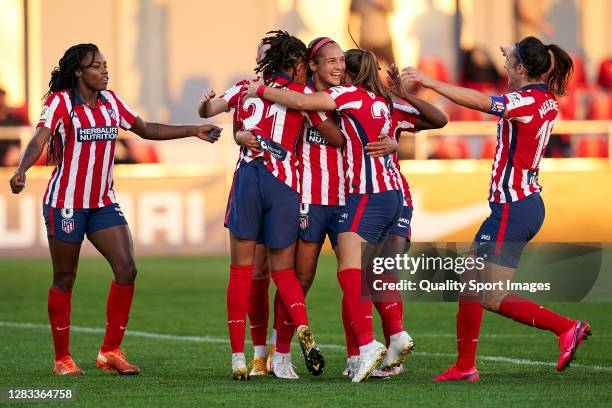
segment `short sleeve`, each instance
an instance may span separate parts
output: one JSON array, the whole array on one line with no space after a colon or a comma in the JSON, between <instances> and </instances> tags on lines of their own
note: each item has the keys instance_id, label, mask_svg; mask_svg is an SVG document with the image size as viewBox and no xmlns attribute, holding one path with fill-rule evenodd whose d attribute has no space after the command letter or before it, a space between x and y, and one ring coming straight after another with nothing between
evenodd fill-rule
<instances>
[{"instance_id":1,"label":"short sleeve","mask_svg":"<svg viewBox=\"0 0 612 408\"><path fill-rule=\"evenodd\" d=\"M56 93L49 96L45 102L43 106L37 126L38 127L45 127L55 131L56 128L65 110L65 106L63 102L63 99L60 93Z\"/></svg>"},{"instance_id":2,"label":"short sleeve","mask_svg":"<svg viewBox=\"0 0 612 408\"><path fill-rule=\"evenodd\" d=\"M339 111L347 109L354 108L356 103L361 102L359 97L356 92L357 88L354 86L338 86L327 89L326 91L336 103L337 109Z\"/></svg>"},{"instance_id":3,"label":"short sleeve","mask_svg":"<svg viewBox=\"0 0 612 408\"><path fill-rule=\"evenodd\" d=\"M225 100L227 104L229 109L235 108L238 103L241 93L241 92L244 87L244 85L248 83L248 81L242 81L235 84L224 92L221 98Z\"/></svg>"},{"instance_id":4,"label":"short sleeve","mask_svg":"<svg viewBox=\"0 0 612 408\"><path fill-rule=\"evenodd\" d=\"M406 105L395 103L394 102L393 107L392 120L398 124L396 129L403 130L412 130L415 128L416 122L419 116L420 116L420 112L416 109Z\"/></svg>"},{"instance_id":5,"label":"short sleeve","mask_svg":"<svg viewBox=\"0 0 612 408\"><path fill-rule=\"evenodd\" d=\"M119 112L120 120L120 124L121 128L125 130L129 130L134 124L138 115L134 111L116 94L112 91L109 91L115 100Z\"/></svg>"},{"instance_id":6,"label":"short sleeve","mask_svg":"<svg viewBox=\"0 0 612 408\"><path fill-rule=\"evenodd\" d=\"M535 99L530 93L526 92L514 92L503 95L503 97L506 105L506 109L508 113L508 119L514 119L533 115L533 112L535 104Z\"/></svg>"}]
</instances>

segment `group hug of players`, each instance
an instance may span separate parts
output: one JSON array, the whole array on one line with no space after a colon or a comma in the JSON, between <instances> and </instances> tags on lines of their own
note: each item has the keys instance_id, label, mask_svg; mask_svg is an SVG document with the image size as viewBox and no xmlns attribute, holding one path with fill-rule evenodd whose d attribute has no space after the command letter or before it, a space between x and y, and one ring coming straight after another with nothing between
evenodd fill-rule
<instances>
[{"instance_id":1,"label":"group hug of players","mask_svg":"<svg viewBox=\"0 0 612 408\"><path fill-rule=\"evenodd\" d=\"M206 90L197 108L201 117L209 117L233 109L234 139L241 148L224 217L230 236L231 263L227 294L227 310L234 380L272 373L280 379L297 379L289 349L295 333L309 373L320 376L326 364L309 325L305 297L313 281L322 244L328 236L337 257L337 274L342 292L342 313L348 358L346 373L355 382L401 374L404 360L415 346L404 327L401 297L375 303L362 296L362 245L367 243L378 251L386 242L409 248L412 208L408 183L401 173L396 154L400 132L444 127L448 119L437 108L409 93L415 84L429 88L458 104L500 117L489 195L490 214L475 236L473 252L487 259L485 271L503 279L512 279L525 244L535 236L545 219L537 174L558 110L556 95L563 95L574 68L570 56L558 46L529 37L502 49L511 93L494 97L429 78L414 68L389 68L386 86L380 77L379 66L373 53L359 49L344 51L329 37L316 38L309 45L283 31L270 32L258 45L255 70L259 78L238 82L219 97ZM83 375L69 352L71 293L84 234L110 263L115 276L108 296L106 333L95 364L100 368L124 374L139 374L139 368L128 362L120 346L128 321L136 273L130 233L113 191L112 169L117 128L129 129L145 139L163 140L194 136L213 144L222 130L214 125L174 126L142 121L114 92L107 90L108 72L105 59L94 44L80 44L68 49L52 74L49 91L37 129L10 183L14 194L25 188L25 174L46 147L56 164L42 202L53 266L53 285L49 290L48 309L55 352L55 375ZM579 345L592 333L587 322L568 319L512 293L490 291L485 294L461 293L457 318L458 361L433 380L479 380L475 359L483 308L558 335L560 354L557 370L568 367ZM270 277L275 283L273 346L267 355ZM254 355L250 373L244 351L247 316L250 324ZM372 314L373 304L380 315L386 344L375 341Z\"/></svg>"}]
</instances>

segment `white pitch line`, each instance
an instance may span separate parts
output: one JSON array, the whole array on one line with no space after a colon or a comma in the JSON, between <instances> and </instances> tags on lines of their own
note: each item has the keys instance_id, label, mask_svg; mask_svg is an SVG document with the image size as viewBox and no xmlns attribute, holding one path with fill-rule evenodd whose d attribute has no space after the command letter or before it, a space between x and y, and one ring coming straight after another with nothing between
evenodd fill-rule
<instances>
[{"instance_id":1,"label":"white pitch line","mask_svg":"<svg viewBox=\"0 0 612 408\"><path fill-rule=\"evenodd\" d=\"M225 344L229 343L229 339L221 337L209 336L187 336L167 334L154 333L139 331L127 330L125 333L131 336L163 340L171 340L201 343L212 343ZM500 356L486 356L478 355L478 359L484 361L498 362L519 365L544 366L556 366L556 363L535 360L511 358ZM24 329L39 329L50 330L49 324L28 323L0 321L0 327ZM105 333L105 329L101 328L77 326L72 325L69 329L73 332L100 334ZM449 357L453 358L457 355L450 353L412 352L413 355L429 357ZM612 371L612 367L607 366L576 364L572 364L571 368L581 368L597 370ZM337 344L319 344L320 348L344 350L345 346Z\"/></svg>"}]
</instances>

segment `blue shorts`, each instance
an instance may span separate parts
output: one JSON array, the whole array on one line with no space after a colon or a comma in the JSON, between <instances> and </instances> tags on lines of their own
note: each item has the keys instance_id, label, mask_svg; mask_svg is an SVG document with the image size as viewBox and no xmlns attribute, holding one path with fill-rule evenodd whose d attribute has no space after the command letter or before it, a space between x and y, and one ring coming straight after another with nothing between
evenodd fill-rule
<instances>
[{"instance_id":1,"label":"blue shorts","mask_svg":"<svg viewBox=\"0 0 612 408\"><path fill-rule=\"evenodd\" d=\"M338 221L338 233L349 232L354 232L370 243L380 243L385 241L391 230L397 223L402 213L403 203L403 197L401 191L388 191L384 192L367 194L349 194L346 205L341 208Z\"/></svg>"},{"instance_id":2,"label":"blue shorts","mask_svg":"<svg viewBox=\"0 0 612 408\"><path fill-rule=\"evenodd\" d=\"M91 209L66 209L54 208L47 205L43 205L43 214L47 231L47 237L54 237L62 241L70 243L81 243L84 239L85 234L90 235L100 230L119 225L126 225L127 222L118 204L115 203L104 207Z\"/></svg>"},{"instance_id":3,"label":"blue shorts","mask_svg":"<svg viewBox=\"0 0 612 408\"><path fill-rule=\"evenodd\" d=\"M413 213L413 206L404 206L402 210L402 214L389 233L391 235L396 235L401 237L406 238L407 242L411 240L411 221Z\"/></svg>"},{"instance_id":4,"label":"blue shorts","mask_svg":"<svg viewBox=\"0 0 612 408\"><path fill-rule=\"evenodd\" d=\"M302 203L300 206L299 223L299 230L298 235L301 240L323 244L327 235L329 236L332 247L337 245L338 226L337 222L335 222L338 210L341 206L322 205Z\"/></svg>"},{"instance_id":5,"label":"blue shorts","mask_svg":"<svg viewBox=\"0 0 612 408\"><path fill-rule=\"evenodd\" d=\"M224 226L241 239L258 241L273 249L287 248L297 240L298 232L299 204L299 194L293 189L277 179L265 166L260 160L254 160L247 164L244 164L236 171L228 200Z\"/></svg>"},{"instance_id":6,"label":"blue shorts","mask_svg":"<svg viewBox=\"0 0 612 408\"><path fill-rule=\"evenodd\" d=\"M543 223L545 216L545 210L543 201L539 193L533 193L525 198L511 203L496 203L490 202L491 214L483 223L475 237L478 248L477 252L478 256L483 257L489 262L506 267L517 268L523 250L527 243L537 234Z\"/></svg>"}]
</instances>

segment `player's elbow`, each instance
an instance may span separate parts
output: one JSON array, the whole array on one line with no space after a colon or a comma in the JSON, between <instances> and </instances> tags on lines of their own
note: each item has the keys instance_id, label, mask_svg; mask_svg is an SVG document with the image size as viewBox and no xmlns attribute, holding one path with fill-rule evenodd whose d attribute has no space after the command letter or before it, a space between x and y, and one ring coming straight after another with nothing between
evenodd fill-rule
<instances>
[{"instance_id":1,"label":"player's elbow","mask_svg":"<svg viewBox=\"0 0 612 408\"><path fill-rule=\"evenodd\" d=\"M435 128L441 128L445 127L448 123L448 117L444 114L441 112L440 112L435 119L433 124L437 127Z\"/></svg>"},{"instance_id":2,"label":"player's elbow","mask_svg":"<svg viewBox=\"0 0 612 408\"><path fill-rule=\"evenodd\" d=\"M210 117L211 116L205 106L202 105L198 107L198 114L200 118L204 118L205 119Z\"/></svg>"}]
</instances>

